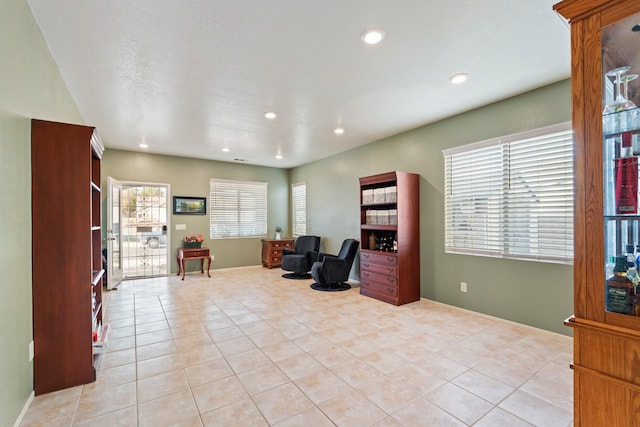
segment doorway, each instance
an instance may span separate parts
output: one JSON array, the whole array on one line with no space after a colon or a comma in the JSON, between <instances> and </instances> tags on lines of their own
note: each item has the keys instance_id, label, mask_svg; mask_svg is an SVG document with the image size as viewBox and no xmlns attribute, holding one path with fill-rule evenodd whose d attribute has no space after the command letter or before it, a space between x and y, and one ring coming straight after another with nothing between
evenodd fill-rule
<instances>
[{"instance_id":1,"label":"doorway","mask_svg":"<svg viewBox=\"0 0 640 427\"><path fill-rule=\"evenodd\" d=\"M126 182L113 181L118 186L119 200L110 200L110 208L113 213L112 218L117 218L119 225L108 224L109 229L119 232L117 238L112 239L113 247L107 256L110 264L115 263L121 271L122 279L143 278L168 275L170 238L168 219L169 193L169 184L161 184Z\"/></svg>"}]
</instances>

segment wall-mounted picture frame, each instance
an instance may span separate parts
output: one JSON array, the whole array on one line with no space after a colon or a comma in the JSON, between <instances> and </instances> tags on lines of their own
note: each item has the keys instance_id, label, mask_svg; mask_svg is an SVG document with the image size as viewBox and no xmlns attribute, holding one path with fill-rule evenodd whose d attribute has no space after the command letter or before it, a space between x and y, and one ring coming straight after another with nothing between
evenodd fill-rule
<instances>
[{"instance_id":1,"label":"wall-mounted picture frame","mask_svg":"<svg viewBox=\"0 0 640 427\"><path fill-rule=\"evenodd\" d=\"M174 196L173 199L173 214L206 215L206 198L202 197L196 197Z\"/></svg>"}]
</instances>

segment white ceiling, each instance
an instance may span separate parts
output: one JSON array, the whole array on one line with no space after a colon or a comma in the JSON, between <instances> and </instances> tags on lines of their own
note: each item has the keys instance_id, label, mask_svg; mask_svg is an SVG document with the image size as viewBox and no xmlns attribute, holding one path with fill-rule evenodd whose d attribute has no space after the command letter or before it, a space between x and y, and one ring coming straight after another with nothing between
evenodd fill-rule
<instances>
[{"instance_id":1,"label":"white ceiling","mask_svg":"<svg viewBox=\"0 0 640 427\"><path fill-rule=\"evenodd\" d=\"M52 54L86 123L97 127L106 147L137 151L141 142L148 144L147 152L229 161L240 158L250 164L288 168L307 163L483 105L570 77L570 37L568 25L551 9L556 0L329 0L317 1L293 0L27 0ZM369 27L381 27L387 35L378 46L363 45L359 35ZM457 72L470 73L471 79L461 86L452 86L447 79ZM271 122L262 115L270 109L279 115ZM346 130L340 137L332 132L339 125Z\"/></svg>"}]
</instances>

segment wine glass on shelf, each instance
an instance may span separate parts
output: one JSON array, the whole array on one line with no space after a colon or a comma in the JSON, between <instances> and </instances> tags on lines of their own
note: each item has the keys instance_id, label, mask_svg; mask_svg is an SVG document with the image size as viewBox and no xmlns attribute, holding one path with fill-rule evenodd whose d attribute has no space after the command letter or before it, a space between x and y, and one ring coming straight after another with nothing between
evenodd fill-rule
<instances>
[{"instance_id":1,"label":"wine glass on shelf","mask_svg":"<svg viewBox=\"0 0 640 427\"><path fill-rule=\"evenodd\" d=\"M619 114L613 114L633 107L629 106L628 101L622 92L622 86L623 80L622 75L626 73L630 70L630 66L622 66L611 70L606 73L606 78L613 78L614 84L614 98L612 102L606 104L603 110L603 129L606 134L621 132L622 119Z\"/></svg>"},{"instance_id":2,"label":"wine glass on shelf","mask_svg":"<svg viewBox=\"0 0 640 427\"><path fill-rule=\"evenodd\" d=\"M624 110L636 108L636 104L632 101L630 99L628 95L628 83L638 78L638 74L628 74L623 76L622 77L622 81L624 89L624 93L623 98L625 99L623 107Z\"/></svg>"},{"instance_id":3,"label":"wine glass on shelf","mask_svg":"<svg viewBox=\"0 0 640 427\"><path fill-rule=\"evenodd\" d=\"M630 66L623 66L611 70L606 73L606 76L610 78L613 77L614 79L614 98L613 102L606 104L606 105L603 111L603 115L618 112L628 108L627 100L623 94L621 84L622 86L623 80L622 75L626 73L630 70Z\"/></svg>"}]
</instances>

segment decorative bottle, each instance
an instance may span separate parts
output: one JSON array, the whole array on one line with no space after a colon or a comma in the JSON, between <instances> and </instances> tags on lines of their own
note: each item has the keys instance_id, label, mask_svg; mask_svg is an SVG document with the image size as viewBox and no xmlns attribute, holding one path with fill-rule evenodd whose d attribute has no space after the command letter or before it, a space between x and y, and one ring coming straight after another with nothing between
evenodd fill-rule
<instances>
[{"instance_id":1,"label":"decorative bottle","mask_svg":"<svg viewBox=\"0 0 640 427\"><path fill-rule=\"evenodd\" d=\"M369 236L369 249L371 250L375 250L376 248L376 237L375 233L371 232Z\"/></svg>"},{"instance_id":2,"label":"decorative bottle","mask_svg":"<svg viewBox=\"0 0 640 427\"><path fill-rule=\"evenodd\" d=\"M633 282L627 276L627 260L625 256L619 254L616 259L613 276L607 279L605 284L606 300L606 307L607 311L628 314L634 314L634 296L635 294Z\"/></svg>"},{"instance_id":3,"label":"decorative bottle","mask_svg":"<svg viewBox=\"0 0 640 427\"><path fill-rule=\"evenodd\" d=\"M632 155L631 132L626 132L621 135L622 142L621 145L621 156L615 160L615 198L616 214L633 214L637 213L638 205L638 158Z\"/></svg>"}]
</instances>

